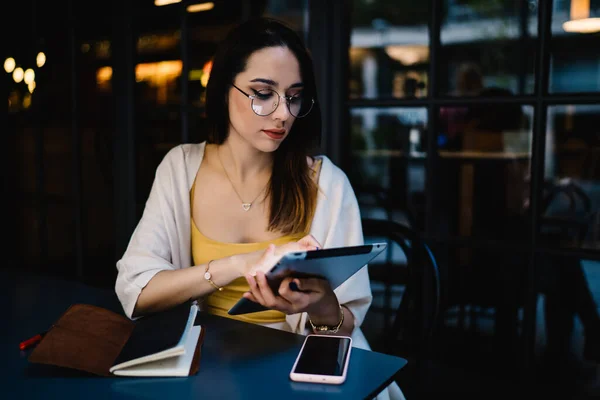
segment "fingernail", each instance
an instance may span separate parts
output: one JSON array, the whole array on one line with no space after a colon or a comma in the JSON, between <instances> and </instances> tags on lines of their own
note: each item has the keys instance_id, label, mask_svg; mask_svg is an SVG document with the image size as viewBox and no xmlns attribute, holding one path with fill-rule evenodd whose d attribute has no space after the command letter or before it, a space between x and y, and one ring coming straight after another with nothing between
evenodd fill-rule
<instances>
[{"instance_id":1,"label":"fingernail","mask_svg":"<svg viewBox=\"0 0 600 400\"><path fill-rule=\"evenodd\" d=\"M293 291L297 291L298 289L298 288L297 284L293 281L289 283L289 288Z\"/></svg>"}]
</instances>

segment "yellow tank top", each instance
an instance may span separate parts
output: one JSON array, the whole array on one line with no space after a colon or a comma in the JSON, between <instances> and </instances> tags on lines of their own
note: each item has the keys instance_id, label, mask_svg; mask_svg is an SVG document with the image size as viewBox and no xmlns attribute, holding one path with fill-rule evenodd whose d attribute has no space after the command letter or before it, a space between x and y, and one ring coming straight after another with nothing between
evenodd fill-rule
<instances>
[{"instance_id":1,"label":"yellow tank top","mask_svg":"<svg viewBox=\"0 0 600 400\"><path fill-rule=\"evenodd\" d=\"M270 243L280 245L301 239L307 233L302 233L283 236L271 241L248 243L225 243L216 241L207 237L201 233L191 217L191 240L192 256L194 265L204 264L213 259L219 259L233 255L266 249ZM222 291L215 291L204 300L204 308L210 313L247 322L261 324L275 323L285 321L285 314L275 310L233 316L226 313L250 288L245 278L241 277L224 286ZM190 201L193 206L194 190L194 185L190 193Z\"/></svg>"}]
</instances>

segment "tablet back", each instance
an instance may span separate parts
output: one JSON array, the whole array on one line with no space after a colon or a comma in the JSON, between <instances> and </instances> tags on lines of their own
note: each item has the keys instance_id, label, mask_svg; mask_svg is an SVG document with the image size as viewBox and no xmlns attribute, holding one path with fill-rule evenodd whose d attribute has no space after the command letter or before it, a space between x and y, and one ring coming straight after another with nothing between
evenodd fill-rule
<instances>
[{"instance_id":1,"label":"tablet back","mask_svg":"<svg viewBox=\"0 0 600 400\"><path fill-rule=\"evenodd\" d=\"M386 248L387 244L383 242L354 246L333 248L311 251L291 253L286 255L266 274L272 289L277 295L277 289L284 278L289 276L300 277L315 277L328 280L331 287L335 289L378 255ZM236 315L267 310L263 306L242 297L227 313L231 315Z\"/></svg>"}]
</instances>

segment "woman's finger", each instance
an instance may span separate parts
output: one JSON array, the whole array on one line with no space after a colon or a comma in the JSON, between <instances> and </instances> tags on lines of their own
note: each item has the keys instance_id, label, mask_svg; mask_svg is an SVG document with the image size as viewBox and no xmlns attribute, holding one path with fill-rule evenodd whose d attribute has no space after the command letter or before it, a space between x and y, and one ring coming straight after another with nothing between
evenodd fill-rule
<instances>
[{"instance_id":1,"label":"woman's finger","mask_svg":"<svg viewBox=\"0 0 600 400\"><path fill-rule=\"evenodd\" d=\"M260 303L261 305L265 305L264 299L263 299L260 288L256 280L256 276L251 273L247 274L246 275L246 279L248 283L249 287L249 291L253 296L254 297L256 302Z\"/></svg>"},{"instance_id":2,"label":"woman's finger","mask_svg":"<svg viewBox=\"0 0 600 400\"><path fill-rule=\"evenodd\" d=\"M289 308L291 313L295 313L306 312L310 309L316 304L320 302L323 297L323 294L318 292L299 292L291 293L287 292L283 294L282 293L282 297L287 300L290 304Z\"/></svg>"},{"instance_id":3,"label":"woman's finger","mask_svg":"<svg viewBox=\"0 0 600 400\"><path fill-rule=\"evenodd\" d=\"M293 252L308 251L317 250L322 247L319 242L311 235L308 235L295 242L290 242L278 247L277 254L282 256L285 254Z\"/></svg>"},{"instance_id":4,"label":"woman's finger","mask_svg":"<svg viewBox=\"0 0 600 400\"><path fill-rule=\"evenodd\" d=\"M318 278L296 278L296 284L299 290L305 292L323 292L332 291L332 290L327 280Z\"/></svg>"},{"instance_id":5,"label":"woman's finger","mask_svg":"<svg viewBox=\"0 0 600 400\"><path fill-rule=\"evenodd\" d=\"M303 301L303 293L298 290L297 283L294 278L289 277L282 280L278 290L280 296L290 303L294 305L294 308L303 308L297 306Z\"/></svg>"},{"instance_id":6,"label":"woman's finger","mask_svg":"<svg viewBox=\"0 0 600 400\"><path fill-rule=\"evenodd\" d=\"M280 297L275 295L269 285L266 277L263 272L259 271L256 275L255 279L257 283L261 296L264 302L263 304L270 308L275 309L283 310L289 305L288 302Z\"/></svg>"},{"instance_id":7,"label":"woman's finger","mask_svg":"<svg viewBox=\"0 0 600 400\"><path fill-rule=\"evenodd\" d=\"M323 248L322 247L322 246L316 239L312 234L309 234L304 237L297 242L301 244L304 246L312 248L313 247L317 249Z\"/></svg>"},{"instance_id":8,"label":"woman's finger","mask_svg":"<svg viewBox=\"0 0 600 400\"><path fill-rule=\"evenodd\" d=\"M259 302L256 298L252 293L253 292L248 291L243 294L243 297L247 299L256 303L260 303Z\"/></svg>"}]
</instances>

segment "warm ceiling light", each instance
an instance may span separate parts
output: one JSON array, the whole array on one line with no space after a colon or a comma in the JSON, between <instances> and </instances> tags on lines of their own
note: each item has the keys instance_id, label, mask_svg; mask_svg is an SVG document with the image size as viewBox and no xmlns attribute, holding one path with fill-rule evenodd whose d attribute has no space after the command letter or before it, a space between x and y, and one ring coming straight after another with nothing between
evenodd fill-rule
<instances>
[{"instance_id":1,"label":"warm ceiling light","mask_svg":"<svg viewBox=\"0 0 600 400\"><path fill-rule=\"evenodd\" d=\"M568 32L587 33L592 33L600 31L600 18L586 18L584 19L576 20L572 20L568 21L563 24L563 29Z\"/></svg>"},{"instance_id":2,"label":"warm ceiling light","mask_svg":"<svg viewBox=\"0 0 600 400\"><path fill-rule=\"evenodd\" d=\"M191 13L198 12L206 11L210 10L214 8L214 3L212 2L207 2L203 3L189 5L186 10Z\"/></svg>"},{"instance_id":3,"label":"warm ceiling light","mask_svg":"<svg viewBox=\"0 0 600 400\"><path fill-rule=\"evenodd\" d=\"M36 63L38 67L42 67L45 64L46 60L46 56L43 52L39 52L36 57Z\"/></svg>"},{"instance_id":4,"label":"warm ceiling light","mask_svg":"<svg viewBox=\"0 0 600 400\"><path fill-rule=\"evenodd\" d=\"M24 71L24 82L27 84L29 84L35 80L35 72L33 71L34 70L30 68Z\"/></svg>"},{"instance_id":5,"label":"warm ceiling light","mask_svg":"<svg viewBox=\"0 0 600 400\"><path fill-rule=\"evenodd\" d=\"M421 63L426 62L429 58L429 50L427 46L414 46L395 45L391 46L388 46L384 49L388 56L400 62L404 65L412 65L421 62Z\"/></svg>"},{"instance_id":6,"label":"warm ceiling light","mask_svg":"<svg viewBox=\"0 0 600 400\"><path fill-rule=\"evenodd\" d=\"M171 4L175 4L181 2L181 0L155 0L154 4L157 6L163 6Z\"/></svg>"},{"instance_id":7,"label":"warm ceiling light","mask_svg":"<svg viewBox=\"0 0 600 400\"><path fill-rule=\"evenodd\" d=\"M200 80L203 87L206 87L208 83L213 63L211 59L204 64L202 71L202 75Z\"/></svg>"},{"instance_id":8,"label":"warm ceiling light","mask_svg":"<svg viewBox=\"0 0 600 400\"><path fill-rule=\"evenodd\" d=\"M9 73L13 72L16 66L16 63L14 58L10 57L11 58L7 58L4 63L4 68L7 73Z\"/></svg>"},{"instance_id":9,"label":"warm ceiling light","mask_svg":"<svg viewBox=\"0 0 600 400\"><path fill-rule=\"evenodd\" d=\"M23 68L19 67L13 70L13 78L16 83L20 83L23 80L24 74Z\"/></svg>"},{"instance_id":10,"label":"warm ceiling light","mask_svg":"<svg viewBox=\"0 0 600 400\"><path fill-rule=\"evenodd\" d=\"M590 0L571 0L570 19L563 24L563 29L568 32L587 33L592 33L600 31L600 18L589 18L590 10Z\"/></svg>"}]
</instances>

